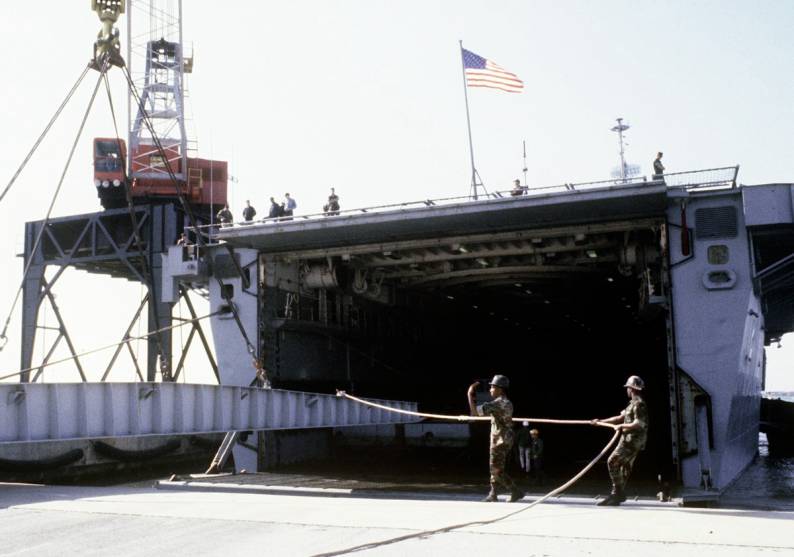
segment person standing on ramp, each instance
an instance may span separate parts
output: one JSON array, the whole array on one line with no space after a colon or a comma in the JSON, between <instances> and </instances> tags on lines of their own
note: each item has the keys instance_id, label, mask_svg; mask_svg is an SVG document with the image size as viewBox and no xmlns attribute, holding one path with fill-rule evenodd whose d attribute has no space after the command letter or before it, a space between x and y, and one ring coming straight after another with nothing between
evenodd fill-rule
<instances>
[{"instance_id":1,"label":"person standing on ramp","mask_svg":"<svg viewBox=\"0 0 794 557\"><path fill-rule=\"evenodd\" d=\"M625 491L625 486L638 453L645 448L647 438L648 422L648 411L646 403L641 395L645 386L643 380L637 375L629 377L624 386L630 401L626 409L622 411L620 415L603 420L592 420L606 423L617 424L621 434L620 440L617 446L608 458L608 468L612 483L612 490L609 496L596 504L600 506L617 506L626 500Z\"/></svg>"},{"instance_id":2,"label":"person standing on ramp","mask_svg":"<svg viewBox=\"0 0 794 557\"><path fill-rule=\"evenodd\" d=\"M523 498L524 494L515 484L506 472L507 459L514 441L514 434L512 428L513 405L506 396L506 390L509 386L509 381L506 376L496 374L489 384L492 400L476 407L475 395L479 382L472 383L468 390L468 400L471 416L491 416L490 453L489 463L490 469L490 492L483 501L490 502L497 502L497 492L500 485L510 492L509 502L514 502Z\"/></svg>"}]
</instances>

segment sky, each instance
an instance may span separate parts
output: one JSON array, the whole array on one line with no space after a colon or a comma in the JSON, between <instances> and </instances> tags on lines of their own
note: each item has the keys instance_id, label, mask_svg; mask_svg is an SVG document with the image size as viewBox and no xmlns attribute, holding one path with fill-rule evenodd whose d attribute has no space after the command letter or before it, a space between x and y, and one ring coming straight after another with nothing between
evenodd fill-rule
<instances>
[{"instance_id":1,"label":"sky","mask_svg":"<svg viewBox=\"0 0 794 557\"><path fill-rule=\"evenodd\" d=\"M232 176L231 207L238 215L248 198L263 214L269 197L291 192L301 213L318 212L333 185L346 208L469 194L470 170L459 44L521 76L526 90L519 96L487 89L468 91L476 166L487 190L507 189L523 168L522 145L526 141L529 186L608 179L619 162L617 136L610 130L618 116L628 121L626 159L649 175L654 154L662 149L668 172L741 164L740 183L794 182L791 160L794 83L794 3L789 0L744 1L511 1L377 0L269 2L239 0L233 3L184 1L183 19L186 50L194 52L194 73L188 77L188 112L201 156L229 161ZM0 32L3 109L0 113L0 186L4 187L87 62L100 23L86 1L41 0L33 7L28 3L4 3ZM23 222L44 217L97 76L92 72L0 207L7 240L0 247L4 300L0 298L0 319L4 320L22 274ZM87 350L119 339L143 294L140 285L68 271L56 286L58 301L78 350ZM100 209L92 181L91 137L113 135L107 100L101 95L91 112L52 215L88 213ZM768 347L768 390L794 390L794 335L784 338L782 348ZM0 358L0 372L19 370L19 307ZM125 117L126 99L122 74L111 70L115 102ZM73 365L51 367L46 380L75 380ZM203 380L207 377L197 360L186 380ZM132 379L130 362L122 362L115 380ZM88 367L104 369L108 354L89 359ZM52 311L44 311L42 321L52 326ZM122 43L126 44L126 21L121 21ZM140 12L132 11L134 29Z\"/></svg>"}]
</instances>

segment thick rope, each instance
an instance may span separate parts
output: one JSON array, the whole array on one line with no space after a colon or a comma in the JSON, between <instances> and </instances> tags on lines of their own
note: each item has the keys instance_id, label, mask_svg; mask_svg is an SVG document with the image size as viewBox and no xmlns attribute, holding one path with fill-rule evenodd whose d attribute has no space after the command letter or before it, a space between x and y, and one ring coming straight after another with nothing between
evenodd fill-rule
<instances>
[{"instance_id":1,"label":"thick rope","mask_svg":"<svg viewBox=\"0 0 794 557\"><path fill-rule=\"evenodd\" d=\"M417 417L459 421L490 421L491 417L485 416L455 415L434 414L410 411L394 408L363 399L347 394L345 391L337 390L337 396L349 399L358 403L371 407L395 413ZM531 423L563 424L568 425L595 425L615 429L615 425L606 422L589 420L569 420L542 418L525 418L515 417L511 419L516 422L520 422L527 421Z\"/></svg>"},{"instance_id":2,"label":"thick rope","mask_svg":"<svg viewBox=\"0 0 794 557\"><path fill-rule=\"evenodd\" d=\"M216 312L193 319L185 320L175 325L156 330L140 336L131 336L124 339L122 341L100 347L44 364L35 366L12 373L6 375L0 376L0 381L27 373L31 371L65 362L87 355L110 349L133 341L144 340L151 336L159 334L163 332L185 326L216 315L221 312Z\"/></svg>"},{"instance_id":3,"label":"thick rope","mask_svg":"<svg viewBox=\"0 0 794 557\"><path fill-rule=\"evenodd\" d=\"M393 538L352 547L346 549L318 554L312 557L331 557L369 550L417 538L425 538L432 535L446 533L463 528L475 526L486 526L509 518L534 507L566 490L584 476L614 445L622 433L615 425L602 423L598 425L608 425L615 429L614 435L597 456L593 459L578 473L565 483L522 508L489 520L475 521L447 526L442 528L431 530L426 530Z\"/></svg>"}]
</instances>

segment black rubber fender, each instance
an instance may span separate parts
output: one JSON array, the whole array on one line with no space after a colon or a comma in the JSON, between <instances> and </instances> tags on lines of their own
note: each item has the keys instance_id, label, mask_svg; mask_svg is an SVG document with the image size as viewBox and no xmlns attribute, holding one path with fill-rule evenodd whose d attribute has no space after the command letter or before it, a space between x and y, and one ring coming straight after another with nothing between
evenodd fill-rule
<instances>
[{"instance_id":1,"label":"black rubber fender","mask_svg":"<svg viewBox=\"0 0 794 557\"><path fill-rule=\"evenodd\" d=\"M174 451L181 447L181 443L179 440L173 439L163 445L149 449L139 450L128 450L120 449L102 441L92 441L92 446L96 452L106 457L121 461L141 461L150 459L165 455Z\"/></svg>"},{"instance_id":2,"label":"black rubber fender","mask_svg":"<svg viewBox=\"0 0 794 557\"><path fill-rule=\"evenodd\" d=\"M15 472L27 472L44 471L66 466L84 457L83 449L73 449L57 456L34 460L19 460L0 458L0 470Z\"/></svg>"},{"instance_id":3,"label":"black rubber fender","mask_svg":"<svg viewBox=\"0 0 794 557\"><path fill-rule=\"evenodd\" d=\"M204 449L215 451L220 447L222 441L210 439L198 436L190 436L189 441L191 445Z\"/></svg>"}]
</instances>

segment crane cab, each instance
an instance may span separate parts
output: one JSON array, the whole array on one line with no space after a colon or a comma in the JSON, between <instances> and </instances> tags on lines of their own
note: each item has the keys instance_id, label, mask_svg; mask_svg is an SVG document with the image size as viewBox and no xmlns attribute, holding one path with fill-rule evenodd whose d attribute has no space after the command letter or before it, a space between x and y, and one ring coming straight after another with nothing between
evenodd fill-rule
<instances>
[{"instance_id":1,"label":"crane cab","mask_svg":"<svg viewBox=\"0 0 794 557\"><path fill-rule=\"evenodd\" d=\"M95 138L93 148L94 172L94 183L100 201L105 208L111 208L120 207L126 205L125 178L126 145L124 140L116 138Z\"/></svg>"}]
</instances>

